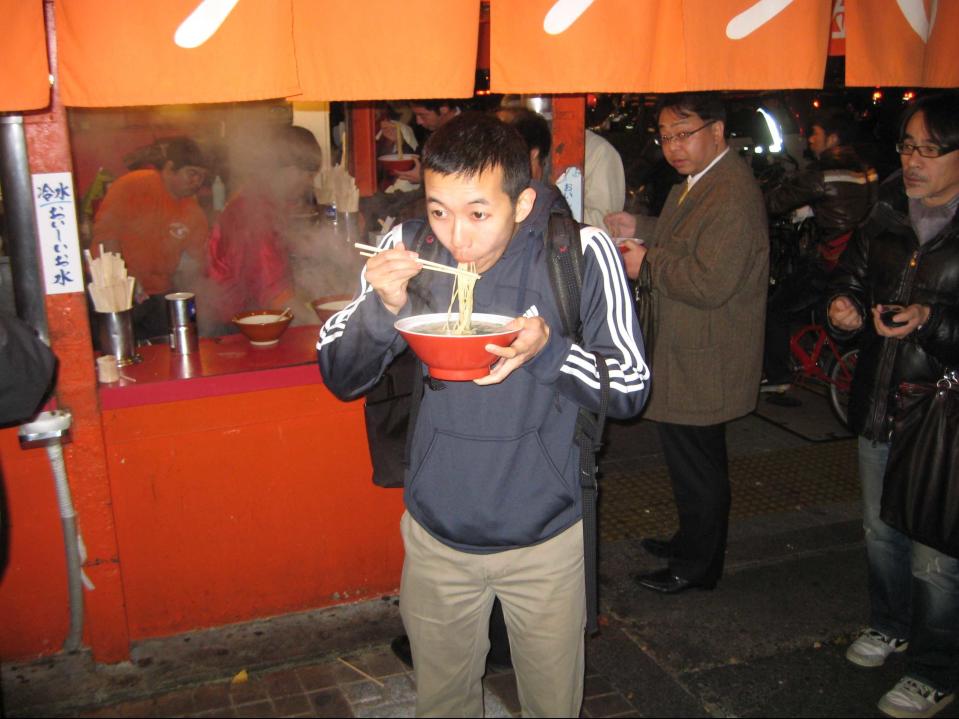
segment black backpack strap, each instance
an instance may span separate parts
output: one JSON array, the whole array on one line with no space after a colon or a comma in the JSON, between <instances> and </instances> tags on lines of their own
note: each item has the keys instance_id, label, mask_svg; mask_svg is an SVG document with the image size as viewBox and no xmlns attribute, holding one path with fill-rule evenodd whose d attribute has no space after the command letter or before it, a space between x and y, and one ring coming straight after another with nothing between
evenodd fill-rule
<instances>
[{"instance_id":1,"label":"black backpack strap","mask_svg":"<svg viewBox=\"0 0 959 719\"><path fill-rule=\"evenodd\" d=\"M422 259L433 261L438 257L441 244L432 233L428 221L420 219L403 222L403 241L407 248L418 253ZM427 377L424 375L421 361L413 362L413 378L403 464L406 468L410 467L412 440ZM421 272L409 282L407 289L413 308L413 314L419 314L431 308L431 300L430 287L433 276L432 272Z\"/></svg>"},{"instance_id":2,"label":"black backpack strap","mask_svg":"<svg viewBox=\"0 0 959 719\"><path fill-rule=\"evenodd\" d=\"M558 306L563 326L563 334L576 340L581 339L580 301L583 271L583 260L579 226L567 211L560 208L554 208L549 215L546 239L549 251L549 268L550 280Z\"/></svg>"},{"instance_id":3,"label":"black backpack strap","mask_svg":"<svg viewBox=\"0 0 959 719\"><path fill-rule=\"evenodd\" d=\"M598 492L596 455L601 447L602 439L610 392L609 372L605 357L599 353L595 353L601 389L600 405L598 415L581 408L577 419L576 436L580 451L580 480L582 491L584 551L584 567L588 634L595 634L598 630L598 549L597 498Z\"/></svg>"},{"instance_id":4,"label":"black backpack strap","mask_svg":"<svg viewBox=\"0 0 959 719\"><path fill-rule=\"evenodd\" d=\"M601 391L598 415L580 407L577 420L575 439L580 449L580 481L582 492L585 585L587 612L587 631L591 634L598 632L598 553L597 496L598 492L596 455L601 445L610 392L609 372L605 357L595 352ZM580 305L584 264L580 231L582 226L573 219L565 203L556 203L551 210L545 239L548 251L550 280L558 306L564 335L578 342L582 340L582 324L580 314Z\"/></svg>"}]
</instances>

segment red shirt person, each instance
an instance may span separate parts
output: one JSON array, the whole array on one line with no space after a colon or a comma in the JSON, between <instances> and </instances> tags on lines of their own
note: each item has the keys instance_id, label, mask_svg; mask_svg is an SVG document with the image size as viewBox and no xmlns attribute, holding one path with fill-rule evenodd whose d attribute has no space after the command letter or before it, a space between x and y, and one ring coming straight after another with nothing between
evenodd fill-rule
<instances>
[{"instance_id":1,"label":"red shirt person","mask_svg":"<svg viewBox=\"0 0 959 719\"><path fill-rule=\"evenodd\" d=\"M312 193L313 181L320 164L320 147L312 133L302 127L286 126L276 131L268 140L263 165L229 201L212 231L208 248L206 273L211 282L210 300L217 321L224 325L238 312L254 309L292 307L295 319L311 321L308 309L296 302L286 238L290 216L301 209L304 201Z\"/></svg>"}]
</instances>

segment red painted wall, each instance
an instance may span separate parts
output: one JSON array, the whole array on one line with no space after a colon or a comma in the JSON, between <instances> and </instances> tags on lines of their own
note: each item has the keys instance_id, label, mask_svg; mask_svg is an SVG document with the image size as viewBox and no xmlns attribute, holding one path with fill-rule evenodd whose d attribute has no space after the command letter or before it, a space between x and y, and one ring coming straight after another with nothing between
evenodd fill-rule
<instances>
[{"instance_id":1,"label":"red painted wall","mask_svg":"<svg viewBox=\"0 0 959 719\"><path fill-rule=\"evenodd\" d=\"M56 653L60 649L69 629L69 613L64 546L52 475L44 449L22 451L19 446L16 428L0 430L0 472L6 502L2 508L6 564L0 567L0 660Z\"/></svg>"},{"instance_id":2,"label":"red painted wall","mask_svg":"<svg viewBox=\"0 0 959 719\"><path fill-rule=\"evenodd\" d=\"M103 421L131 639L162 635L367 598L396 590L403 556L398 524L402 510L401 491L378 489L371 484L361 402L341 403L318 384L104 411Z\"/></svg>"}]
</instances>

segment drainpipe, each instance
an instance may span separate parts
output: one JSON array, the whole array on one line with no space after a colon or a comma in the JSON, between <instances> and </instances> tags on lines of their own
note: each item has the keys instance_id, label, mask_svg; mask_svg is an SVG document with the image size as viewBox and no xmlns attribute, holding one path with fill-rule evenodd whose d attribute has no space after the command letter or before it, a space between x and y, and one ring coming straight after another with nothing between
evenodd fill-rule
<instances>
[{"instance_id":1,"label":"drainpipe","mask_svg":"<svg viewBox=\"0 0 959 719\"><path fill-rule=\"evenodd\" d=\"M54 477L56 493L65 545L70 613L69 631L63 647L66 652L73 652L81 648L83 621L83 586L93 589L88 579L83 575L82 566L84 552L76 521L76 514L74 509L63 456L62 443L69 441L69 433L72 417L68 410L56 410L41 413L31 421L20 426L19 437L21 448L29 449L41 446L45 447Z\"/></svg>"},{"instance_id":2,"label":"drainpipe","mask_svg":"<svg viewBox=\"0 0 959 719\"><path fill-rule=\"evenodd\" d=\"M32 192L32 188L22 116L16 115L0 115L0 185L3 189L4 207L8 233L6 248L11 260L13 287L18 316L35 329L42 340L49 345L49 336L41 277L39 272L40 262Z\"/></svg>"},{"instance_id":3,"label":"drainpipe","mask_svg":"<svg viewBox=\"0 0 959 719\"><path fill-rule=\"evenodd\" d=\"M3 189L3 199L8 231L6 246L11 259L13 287L18 316L34 328L45 343L50 344L39 258L31 180L22 117L18 115L0 115L0 183ZM81 647L83 623L83 588L85 581L89 589L93 588L82 572L83 553L62 452L62 443L69 440L69 430L72 420L69 410L60 409L50 412L43 412L18 430L21 449L45 446L53 474L65 545L70 613L70 628L64 646L64 651L75 651Z\"/></svg>"}]
</instances>

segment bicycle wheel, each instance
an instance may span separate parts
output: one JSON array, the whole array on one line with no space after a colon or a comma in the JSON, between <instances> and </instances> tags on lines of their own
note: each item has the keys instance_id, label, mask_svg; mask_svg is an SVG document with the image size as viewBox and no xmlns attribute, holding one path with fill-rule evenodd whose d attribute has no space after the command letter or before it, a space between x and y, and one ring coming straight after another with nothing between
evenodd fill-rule
<instances>
[{"instance_id":1,"label":"bicycle wheel","mask_svg":"<svg viewBox=\"0 0 959 719\"><path fill-rule=\"evenodd\" d=\"M852 349L843 354L833 366L829 375L830 381L830 403L835 414L844 426L848 424L848 407L852 378L858 358L859 349Z\"/></svg>"}]
</instances>

